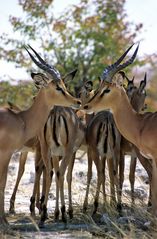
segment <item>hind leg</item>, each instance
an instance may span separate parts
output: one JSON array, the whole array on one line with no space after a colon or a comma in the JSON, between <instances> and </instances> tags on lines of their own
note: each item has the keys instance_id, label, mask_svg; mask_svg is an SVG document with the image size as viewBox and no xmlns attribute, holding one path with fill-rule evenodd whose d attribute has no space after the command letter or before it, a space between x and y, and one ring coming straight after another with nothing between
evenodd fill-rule
<instances>
[{"instance_id":1,"label":"hind leg","mask_svg":"<svg viewBox=\"0 0 157 239\"><path fill-rule=\"evenodd\" d=\"M18 174L15 186L10 200L10 205L9 212L12 214L16 213L15 212L15 199L18 187L23 174L25 169L25 165L28 153L29 152L23 152L22 154L21 152L20 159L18 173Z\"/></svg>"},{"instance_id":2,"label":"hind leg","mask_svg":"<svg viewBox=\"0 0 157 239\"><path fill-rule=\"evenodd\" d=\"M4 205L4 192L5 190L7 177L8 167L12 153L9 153L3 152L1 150L0 155L0 166L1 164L0 169L0 227L2 227L2 228L7 226L8 224L5 214Z\"/></svg>"}]
</instances>

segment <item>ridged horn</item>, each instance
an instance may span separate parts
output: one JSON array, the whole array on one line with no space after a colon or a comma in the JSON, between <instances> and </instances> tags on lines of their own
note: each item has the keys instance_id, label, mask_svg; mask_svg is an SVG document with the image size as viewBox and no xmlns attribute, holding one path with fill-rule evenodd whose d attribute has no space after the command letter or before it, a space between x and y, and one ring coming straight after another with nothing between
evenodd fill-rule
<instances>
[{"instance_id":1,"label":"ridged horn","mask_svg":"<svg viewBox=\"0 0 157 239\"><path fill-rule=\"evenodd\" d=\"M130 50L133 46L134 44L130 46L116 62L109 66L108 66L105 68L101 77L101 80L108 82L111 82L114 75L119 71L123 69L129 65L133 62L137 54L139 46L139 43L133 54L131 58L122 64L120 64Z\"/></svg>"},{"instance_id":2,"label":"ridged horn","mask_svg":"<svg viewBox=\"0 0 157 239\"><path fill-rule=\"evenodd\" d=\"M28 53L30 57L37 66L51 75L52 75L53 79L56 81L60 80L61 78L61 76L57 69L56 69L52 66L48 64L45 60L43 60L39 54L29 45L28 46L24 46L24 47ZM28 47L31 49L37 58L39 60L36 60L36 59L31 53L28 49Z\"/></svg>"}]
</instances>

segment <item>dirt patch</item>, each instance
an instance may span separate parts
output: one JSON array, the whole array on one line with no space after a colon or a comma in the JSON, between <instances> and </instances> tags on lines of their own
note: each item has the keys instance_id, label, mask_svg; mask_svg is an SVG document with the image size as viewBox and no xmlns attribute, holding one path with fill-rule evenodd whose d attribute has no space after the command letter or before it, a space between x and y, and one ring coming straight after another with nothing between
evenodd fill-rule
<instances>
[{"instance_id":1,"label":"dirt patch","mask_svg":"<svg viewBox=\"0 0 157 239\"><path fill-rule=\"evenodd\" d=\"M80 160L80 158L83 152L78 152L74 167L72 190L74 209L74 218L68 221L66 225L61 222L56 223L53 219L53 215L55 204L55 183L53 179L49 196L48 207L49 220L48 218L43 229L39 229L38 225L39 219L38 210L36 210L36 218L32 219L29 215L30 198L33 190L34 174L34 154L30 153L26 163L25 172L20 183L17 194L15 206L16 215L12 216L8 214L7 216L11 229L5 233L4 232L0 234L0 239L21 238L47 239L54 238L58 239L67 238L79 238L83 239L104 237L105 238L137 238L141 239L152 238L157 238L156 226L152 225L151 223L155 224L155 219L153 220L151 215L147 210L147 205L149 186L145 183L147 180L147 175L142 167L138 162L136 173L136 182L135 186L136 190L136 203L134 207L131 206L130 191L130 187L128 179L129 170L129 157L127 161L125 173L125 181L123 189L123 203L124 201L122 215L118 214L116 209L108 204L104 205L101 205L101 199L98 213L94 218L92 217L93 199L93 195L95 194L96 180L96 171L94 166L93 171L92 185L90 190L89 209L86 215L82 213L82 208L86 187L87 165L87 158L85 154ZM7 184L5 195L5 203L6 213L9 209L9 203L17 175L18 164L18 154L15 154L10 163L9 168ZM68 206L67 185L65 184L66 202ZM109 187L109 181L105 184Z\"/></svg>"}]
</instances>

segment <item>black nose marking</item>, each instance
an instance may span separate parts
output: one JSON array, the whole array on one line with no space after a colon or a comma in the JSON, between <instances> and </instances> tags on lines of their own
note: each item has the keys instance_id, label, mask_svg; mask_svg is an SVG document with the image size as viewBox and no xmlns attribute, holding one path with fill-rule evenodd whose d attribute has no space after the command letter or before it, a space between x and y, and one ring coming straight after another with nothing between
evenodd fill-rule
<instances>
[{"instance_id":1,"label":"black nose marking","mask_svg":"<svg viewBox=\"0 0 157 239\"><path fill-rule=\"evenodd\" d=\"M80 105L81 105L81 101L77 101L77 104Z\"/></svg>"},{"instance_id":2,"label":"black nose marking","mask_svg":"<svg viewBox=\"0 0 157 239\"><path fill-rule=\"evenodd\" d=\"M84 109L88 109L88 105L86 105L85 104Z\"/></svg>"}]
</instances>

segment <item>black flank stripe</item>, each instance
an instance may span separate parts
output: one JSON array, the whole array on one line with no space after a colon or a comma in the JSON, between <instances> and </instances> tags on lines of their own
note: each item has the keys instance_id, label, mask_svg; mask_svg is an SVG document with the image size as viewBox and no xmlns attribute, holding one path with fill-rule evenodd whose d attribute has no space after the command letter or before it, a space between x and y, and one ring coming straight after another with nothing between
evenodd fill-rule
<instances>
[{"instance_id":1,"label":"black flank stripe","mask_svg":"<svg viewBox=\"0 0 157 239\"><path fill-rule=\"evenodd\" d=\"M98 128L97 134L96 143L97 145L99 142L100 137L100 133L102 126L102 122L101 122Z\"/></svg>"},{"instance_id":2,"label":"black flank stripe","mask_svg":"<svg viewBox=\"0 0 157 239\"><path fill-rule=\"evenodd\" d=\"M67 138L66 144L67 142L68 144L69 138L69 133L67 123L65 118L63 116L63 119L65 127Z\"/></svg>"},{"instance_id":3,"label":"black flank stripe","mask_svg":"<svg viewBox=\"0 0 157 239\"><path fill-rule=\"evenodd\" d=\"M107 152L107 146L108 132L108 127L106 127L106 135L104 143L104 154L108 153ZM108 126L108 119L106 119L106 123Z\"/></svg>"},{"instance_id":4,"label":"black flank stripe","mask_svg":"<svg viewBox=\"0 0 157 239\"><path fill-rule=\"evenodd\" d=\"M46 136L47 126L47 122L44 127L44 139L47 144L46 140Z\"/></svg>"},{"instance_id":5,"label":"black flank stripe","mask_svg":"<svg viewBox=\"0 0 157 239\"><path fill-rule=\"evenodd\" d=\"M113 147L115 147L116 143L116 138L115 129L113 123L111 123L112 132L113 140Z\"/></svg>"},{"instance_id":6,"label":"black flank stripe","mask_svg":"<svg viewBox=\"0 0 157 239\"><path fill-rule=\"evenodd\" d=\"M52 136L55 142L56 146L58 146L59 148L60 145L57 139L56 130L56 124L57 118L56 120L56 115L54 115L54 119L53 128L53 133L52 131L53 135ZM51 122L52 124L52 120L53 120L51 116Z\"/></svg>"}]
</instances>

